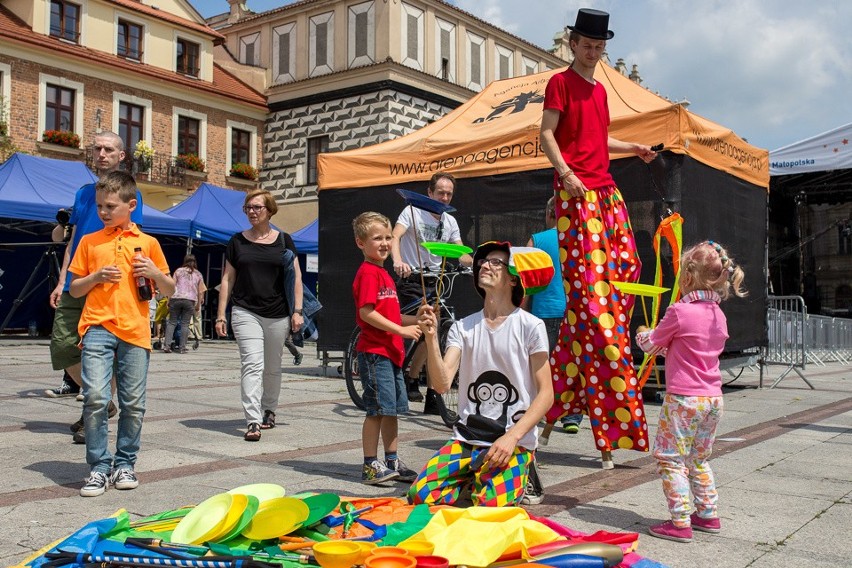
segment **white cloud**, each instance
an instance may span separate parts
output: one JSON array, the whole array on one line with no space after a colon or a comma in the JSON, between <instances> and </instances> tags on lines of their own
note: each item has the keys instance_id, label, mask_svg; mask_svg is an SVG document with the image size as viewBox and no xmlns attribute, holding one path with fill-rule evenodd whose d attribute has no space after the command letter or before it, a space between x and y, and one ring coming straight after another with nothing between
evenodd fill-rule
<instances>
[{"instance_id":1,"label":"white cloud","mask_svg":"<svg viewBox=\"0 0 852 568\"><path fill-rule=\"evenodd\" d=\"M621 56L629 66L637 64L646 87L674 100L690 99L693 111L730 128L758 145L773 149L852 121L852 41L844 28L852 21L852 2L829 2L816 6L796 0L607 0L540 0L523 2L515 0L459 0L459 7L493 23L510 22L502 27L543 48L550 48L553 35L574 21L578 7L590 7L610 12L610 28L617 34L607 47L613 62Z\"/></svg>"},{"instance_id":2,"label":"white cloud","mask_svg":"<svg viewBox=\"0 0 852 568\"><path fill-rule=\"evenodd\" d=\"M689 98L692 110L731 129L757 145L774 149L852 121L852 38L846 28L852 20L852 1L831 0L817 4L798 0L459 0L453 4L542 48L550 49L554 35L573 22L580 6L600 9L611 13L610 27L617 34L607 47L612 61L622 56L628 65L637 64L647 88L676 100ZM280 5L284 0L249 0L249 6L259 11ZM196 6L201 6L201 0L193 0Z\"/></svg>"}]
</instances>

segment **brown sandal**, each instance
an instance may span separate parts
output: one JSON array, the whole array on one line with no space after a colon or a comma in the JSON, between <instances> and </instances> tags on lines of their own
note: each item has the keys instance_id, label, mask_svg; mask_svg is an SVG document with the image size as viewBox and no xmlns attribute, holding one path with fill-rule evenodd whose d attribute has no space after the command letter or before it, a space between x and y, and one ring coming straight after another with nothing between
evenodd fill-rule
<instances>
[{"instance_id":1,"label":"brown sandal","mask_svg":"<svg viewBox=\"0 0 852 568\"><path fill-rule=\"evenodd\" d=\"M275 422L275 413L270 410L266 410L264 414L263 420L260 427L262 430L275 428L276 423Z\"/></svg>"},{"instance_id":2,"label":"brown sandal","mask_svg":"<svg viewBox=\"0 0 852 568\"><path fill-rule=\"evenodd\" d=\"M248 425L248 429L244 436L244 441L259 441L261 437L260 426L256 423L251 423Z\"/></svg>"}]
</instances>

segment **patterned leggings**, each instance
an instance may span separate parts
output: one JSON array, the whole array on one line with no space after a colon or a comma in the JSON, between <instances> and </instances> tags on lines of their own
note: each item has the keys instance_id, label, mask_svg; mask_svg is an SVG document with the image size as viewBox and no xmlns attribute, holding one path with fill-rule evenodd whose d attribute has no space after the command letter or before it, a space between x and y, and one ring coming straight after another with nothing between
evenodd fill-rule
<instances>
[{"instance_id":1,"label":"patterned leggings","mask_svg":"<svg viewBox=\"0 0 852 568\"><path fill-rule=\"evenodd\" d=\"M523 495L528 475L528 465L532 460L533 452L517 447L507 466L499 470L492 470L486 466L476 471L471 470L471 465L480 455L488 452L489 447L475 446L455 440L450 440L436 452L411 486L408 493L408 499L411 504L437 504L452 505L458 500L461 490L466 486L471 486L471 499L474 505L485 506L498 506L517 505Z\"/></svg>"},{"instance_id":2,"label":"patterned leggings","mask_svg":"<svg viewBox=\"0 0 852 568\"><path fill-rule=\"evenodd\" d=\"M685 527L690 525L691 505L693 501L698 515L703 518L716 518L718 497L713 473L708 462L711 455L717 427L723 412L723 396L687 396L666 394L661 410L653 454L658 463L658 471L662 479L664 492L673 522L676 526ZM690 501L690 487L695 500Z\"/></svg>"}]
</instances>

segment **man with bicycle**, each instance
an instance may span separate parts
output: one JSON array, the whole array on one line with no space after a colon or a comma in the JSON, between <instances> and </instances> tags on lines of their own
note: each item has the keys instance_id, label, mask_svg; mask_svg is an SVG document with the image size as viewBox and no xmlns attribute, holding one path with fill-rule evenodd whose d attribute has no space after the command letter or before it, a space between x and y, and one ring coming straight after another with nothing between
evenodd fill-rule
<instances>
[{"instance_id":1,"label":"man with bicycle","mask_svg":"<svg viewBox=\"0 0 852 568\"><path fill-rule=\"evenodd\" d=\"M397 287L400 303L403 307L423 296L422 284L419 272L424 272L423 280L427 289L434 288L439 274L442 260L440 256L434 255L420 245L421 242L445 242L462 244L459 227L455 218L448 213L438 214L407 206L399 216L392 232L393 237L391 253L395 273L398 277ZM453 175L443 172L438 172L431 177L427 191L428 197L448 206L451 202L456 183ZM409 402L423 402L423 396L419 390L419 377L425 362L425 350L418 345L406 377ZM430 398L437 396L427 388L427 398L424 412L437 414L437 408L430 404ZM473 261L469 255L463 255L459 260L463 266L470 267Z\"/></svg>"},{"instance_id":2,"label":"man with bicycle","mask_svg":"<svg viewBox=\"0 0 852 568\"><path fill-rule=\"evenodd\" d=\"M553 398L547 334L542 320L519 308L527 288L542 288L553 275L552 263L545 252L534 249L513 249L508 242L488 242L479 247L474 256L474 283L477 291L484 299L483 309L453 324L447 336L446 350L442 358L437 334L438 320L431 306L424 306L419 323L425 337L430 384L440 394L450 389L455 374L459 373L459 391L458 419L452 437L429 461L409 489L408 500L415 504L455 504L463 490L469 488L472 504L483 506L509 506L518 504L523 496L530 464L538 442L537 424L551 406ZM523 275L520 266L531 267L530 257L537 255L538 266ZM528 255L524 262L518 257Z\"/></svg>"}]
</instances>

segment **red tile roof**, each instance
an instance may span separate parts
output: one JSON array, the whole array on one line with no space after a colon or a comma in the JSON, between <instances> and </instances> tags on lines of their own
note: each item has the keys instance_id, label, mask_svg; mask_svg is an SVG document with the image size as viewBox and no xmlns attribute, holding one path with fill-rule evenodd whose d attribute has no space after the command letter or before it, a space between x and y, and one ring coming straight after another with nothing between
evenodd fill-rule
<instances>
[{"instance_id":1,"label":"red tile roof","mask_svg":"<svg viewBox=\"0 0 852 568\"><path fill-rule=\"evenodd\" d=\"M227 98L264 110L268 108L265 96L239 80L233 75L214 63L213 68L213 81L209 82L193 78L171 71L125 59L121 57L63 41L57 38L36 33L22 20L0 3L0 40L40 48L57 56L83 60L110 68L137 74L149 78L167 82L173 84L176 90L189 89ZM186 98L186 94L175 93L179 96ZM117 2L129 2L129 0L113 0ZM70 64L68 69L74 69Z\"/></svg>"},{"instance_id":2,"label":"red tile roof","mask_svg":"<svg viewBox=\"0 0 852 568\"><path fill-rule=\"evenodd\" d=\"M156 18L162 20L185 27L212 37L218 40L225 40L224 36L206 25L182 18L173 14L145 4L138 0L110 0L110 2L119 6L145 14Z\"/></svg>"}]
</instances>

